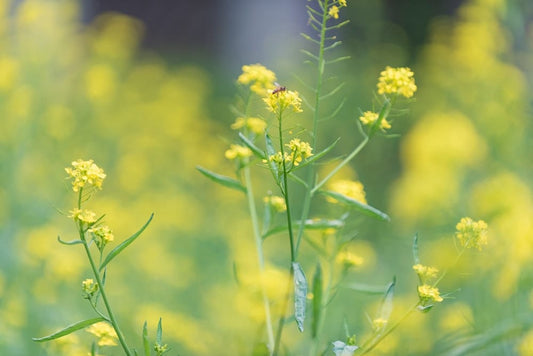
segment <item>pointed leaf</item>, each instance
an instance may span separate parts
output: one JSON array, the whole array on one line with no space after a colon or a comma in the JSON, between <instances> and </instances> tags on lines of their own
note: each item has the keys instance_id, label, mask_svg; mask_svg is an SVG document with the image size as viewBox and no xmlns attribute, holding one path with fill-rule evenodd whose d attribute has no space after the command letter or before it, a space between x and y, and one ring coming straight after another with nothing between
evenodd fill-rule
<instances>
[{"instance_id":1,"label":"pointed leaf","mask_svg":"<svg viewBox=\"0 0 533 356\"><path fill-rule=\"evenodd\" d=\"M242 140L246 147L248 147L257 157L261 159L266 159L265 154L263 150L262 150L258 147L250 140L244 135L240 132L239 133L239 138Z\"/></svg>"},{"instance_id":2,"label":"pointed leaf","mask_svg":"<svg viewBox=\"0 0 533 356\"><path fill-rule=\"evenodd\" d=\"M380 127L382 120L386 119L388 116L391 109L391 102L387 99L386 99L380 111L377 119L371 127L370 129L369 136L372 137L377 131Z\"/></svg>"},{"instance_id":3,"label":"pointed leaf","mask_svg":"<svg viewBox=\"0 0 533 356\"><path fill-rule=\"evenodd\" d=\"M59 235L57 237L58 242L65 245L70 245L83 244L83 241L79 240L65 241L61 239Z\"/></svg>"},{"instance_id":4,"label":"pointed leaf","mask_svg":"<svg viewBox=\"0 0 533 356\"><path fill-rule=\"evenodd\" d=\"M299 331L303 333L304 327L304 323L306 310L307 296L307 282L303 270L298 262L293 262L292 265L293 270L294 286L294 301L295 311L294 315Z\"/></svg>"},{"instance_id":5,"label":"pointed leaf","mask_svg":"<svg viewBox=\"0 0 533 356\"><path fill-rule=\"evenodd\" d=\"M325 195L329 196L345 204L354 209L371 217L376 218L383 221L390 221L390 217L388 215L373 207L354 199L339 193L331 191L327 191L321 190L320 192Z\"/></svg>"},{"instance_id":6,"label":"pointed leaf","mask_svg":"<svg viewBox=\"0 0 533 356\"><path fill-rule=\"evenodd\" d=\"M145 356L151 356L150 345L148 337L147 322L148 321L145 321L143 327L142 338L143 336L143 347Z\"/></svg>"},{"instance_id":7,"label":"pointed leaf","mask_svg":"<svg viewBox=\"0 0 533 356\"><path fill-rule=\"evenodd\" d=\"M50 335L44 337L38 338L32 338L33 341L40 342L48 341L56 339L69 334L76 331L84 328L98 322L105 321L105 320L102 316L97 318L89 319L72 324Z\"/></svg>"},{"instance_id":8,"label":"pointed leaf","mask_svg":"<svg viewBox=\"0 0 533 356\"><path fill-rule=\"evenodd\" d=\"M135 233L116 247L111 251L109 253L101 264L99 270L102 271L102 269L127 247L143 232L150 223L153 218L154 214L153 212L150 217L146 223Z\"/></svg>"},{"instance_id":9,"label":"pointed leaf","mask_svg":"<svg viewBox=\"0 0 533 356\"><path fill-rule=\"evenodd\" d=\"M265 140L267 156L267 161L269 157L275 155L276 153L273 143L269 135L265 133ZM279 176L278 167L276 163L274 162L268 161L269 166L277 182L279 183Z\"/></svg>"},{"instance_id":10,"label":"pointed leaf","mask_svg":"<svg viewBox=\"0 0 533 356\"><path fill-rule=\"evenodd\" d=\"M156 343L160 345L162 345L162 318L160 317L157 328L156 339Z\"/></svg>"},{"instance_id":11,"label":"pointed leaf","mask_svg":"<svg viewBox=\"0 0 533 356\"><path fill-rule=\"evenodd\" d=\"M313 285L312 290L313 294L312 317L313 315L312 324L312 329L311 331L313 339L317 337L322 309L322 298L323 284L321 266L318 262L313 279Z\"/></svg>"},{"instance_id":12,"label":"pointed leaf","mask_svg":"<svg viewBox=\"0 0 533 356\"><path fill-rule=\"evenodd\" d=\"M379 286L360 283L350 283L348 284L342 284L342 287L350 289L358 292L370 294L383 294L388 290L388 286Z\"/></svg>"},{"instance_id":13,"label":"pointed leaf","mask_svg":"<svg viewBox=\"0 0 533 356\"><path fill-rule=\"evenodd\" d=\"M318 153L312 156L303 163L296 167L294 168L297 169L304 167L309 164L319 159L325 155L330 151L333 149L340 139L341 138L337 138L332 144L325 149Z\"/></svg>"},{"instance_id":14,"label":"pointed leaf","mask_svg":"<svg viewBox=\"0 0 533 356\"><path fill-rule=\"evenodd\" d=\"M413 253L414 263L415 265L420 264L419 254L418 241L418 234L415 234L413 244Z\"/></svg>"},{"instance_id":15,"label":"pointed leaf","mask_svg":"<svg viewBox=\"0 0 533 356\"><path fill-rule=\"evenodd\" d=\"M200 166L197 166L196 169L208 178L215 182L224 186L244 192L246 192L246 188L237 180L233 178L218 174L208 170Z\"/></svg>"},{"instance_id":16,"label":"pointed leaf","mask_svg":"<svg viewBox=\"0 0 533 356\"><path fill-rule=\"evenodd\" d=\"M394 289L396 282L396 277L394 276L392 281L389 285L383 299L380 312L380 316L379 317L385 320L389 320L393 307L393 301Z\"/></svg>"}]
</instances>

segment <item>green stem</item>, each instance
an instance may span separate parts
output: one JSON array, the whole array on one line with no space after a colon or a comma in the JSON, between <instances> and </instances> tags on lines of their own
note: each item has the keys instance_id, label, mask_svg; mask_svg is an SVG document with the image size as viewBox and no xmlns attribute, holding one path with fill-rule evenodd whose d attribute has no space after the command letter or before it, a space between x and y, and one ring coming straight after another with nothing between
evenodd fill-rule
<instances>
[{"instance_id":1,"label":"green stem","mask_svg":"<svg viewBox=\"0 0 533 356\"><path fill-rule=\"evenodd\" d=\"M264 255L262 245L263 241L260 233L257 215L257 211L255 205L252 187L252 183L249 166L247 164L244 170L244 177L247 190L247 197L249 210L251 218L259 265L260 276L262 276L264 272ZM268 340L268 349L272 352L275 343L274 340L272 320L269 301L263 286L262 284L261 289L262 297L264 305L266 320L266 324Z\"/></svg>"},{"instance_id":2,"label":"green stem","mask_svg":"<svg viewBox=\"0 0 533 356\"><path fill-rule=\"evenodd\" d=\"M81 239L90 264L92 270L95 278L99 287L101 296L109 316L109 320L113 327L116 333L120 343L127 356L132 356L124 337L119 327L109 302L102 282L97 268L95 264L89 249L89 246L85 237L85 232L83 229L83 223L78 221L78 231ZM82 188L79 192L78 203L78 209L81 209L81 202Z\"/></svg>"},{"instance_id":3,"label":"green stem","mask_svg":"<svg viewBox=\"0 0 533 356\"><path fill-rule=\"evenodd\" d=\"M278 323L278 327L276 335L275 344L274 350L272 356L277 356L279 352L279 349L281 345L281 339L284 326L285 322L285 317L289 305L290 297L290 291L293 284L293 273L292 264L291 264L289 277L288 279L287 292L284 299L283 305L282 305L280 318Z\"/></svg>"}]
</instances>

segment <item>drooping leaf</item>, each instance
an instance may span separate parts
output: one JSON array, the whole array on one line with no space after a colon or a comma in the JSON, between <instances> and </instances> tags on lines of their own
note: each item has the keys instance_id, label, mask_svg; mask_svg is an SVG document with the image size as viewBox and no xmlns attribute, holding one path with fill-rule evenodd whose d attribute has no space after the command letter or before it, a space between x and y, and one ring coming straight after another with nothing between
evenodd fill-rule
<instances>
[{"instance_id":1,"label":"drooping leaf","mask_svg":"<svg viewBox=\"0 0 533 356\"><path fill-rule=\"evenodd\" d=\"M245 146L249 148L257 157L261 159L266 159L265 154L263 150L262 150L258 147L250 140L244 135L240 132L238 133L240 139L241 139Z\"/></svg>"},{"instance_id":2,"label":"drooping leaf","mask_svg":"<svg viewBox=\"0 0 533 356\"><path fill-rule=\"evenodd\" d=\"M50 335L44 337L36 338L32 338L33 341L40 342L48 341L56 339L71 334L71 333L89 326L98 322L104 321L106 320L102 317L95 318L89 319L72 324Z\"/></svg>"},{"instance_id":3,"label":"drooping leaf","mask_svg":"<svg viewBox=\"0 0 533 356\"><path fill-rule=\"evenodd\" d=\"M200 166L197 166L196 169L208 178L217 183L229 188L235 189L246 193L246 188L237 180L233 178L218 174L208 170Z\"/></svg>"},{"instance_id":4,"label":"drooping leaf","mask_svg":"<svg viewBox=\"0 0 533 356\"><path fill-rule=\"evenodd\" d=\"M307 295L307 290L308 288L306 279L303 270L298 262L293 262L292 265L293 270L294 286L294 302L295 310L294 315L299 331L303 333L304 327L304 323L306 311Z\"/></svg>"},{"instance_id":5,"label":"drooping leaf","mask_svg":"<svg viewBox=\"0 0 533 356\"><path fill-rule=\"evenodd\" d=\"M146 223L135 233L116 247L111 251L109 253L101 264L99 269L100 271L119 254L127 247L137 239L150 223L153 218L154 214L153 212L150 217Z\"/></svg>"},{"instance_id":6,"label":"drooping leaf","mask_svg":"<svg viewBox=\"0 0 533 356\"><path fill-rule=\"evenodd\" d=\"M415 265L420 264L419 254L418 241L418 234L415 234L413 242L413 253L414 263Z\"/></svg>"},{"instance_id":7,"label":"drooping leaf","mask_svg":"<svg viewBox=\"0 0 533 356\"><path fill-rule=\"evenodd\" d=\"M379 286L360 283L357 283L353 282L355 283L350 283L342 284L342 287L350 289L359 292L369 294L383 294L388 290L388 286Z\"/></svg>"},{"instance_id":8,"label":"drooping leaf","mask_svg":"<svg viewBox=\"0 0 533 356\"><path fill-rule=\"evenodd\" d=\"M65 245L70 245L83 244L83 241L79 240L65 241L61 239L59 235L57 237L58 242Z\"/></svg>"},{"instance_id":9,"label":"drooping leaf","mask_svg":"<svg viewBox=\"0 0 533 356\"><path fill-rule=\"evenodd\" d=\"M143 347L145 356L151 356L150 345L149 339L148 338L147 321L145 321L143 327L142 335L143 341Z\"/></svg>"},{"instance_id":10,"label":"drooping leaf","mask_svg":"<svg viewBox=\"0 0 533 356\"><path fill-rule=\"evenodd\" d=\"M312 328L311 333L313 339L317 337L318 329L320 324L320 320L322 307L322 299L323 283L321 267L320 263L318 263L313 278L313 284L312 291L313 295L312 314Z\"/></svg>"},{"instance_id":11,"label":"drooping leaf","mask_svg":"<svg viewBox=\"0 0 533 356\"><path fill-rule=\"evenodd\" d=\"M329 196L350 207L355 209L364 214L382 221L390 222L390 217L386 214L375 208L369 205L363 203L359 201L344 195L336 192L324 190L320 190L320 193Z\"/></svg>"},{"instance_id":12,"label":"drooping leaf","mask_svg":"<svg viewBox=\"0 0 533 356\"><path fill-rule=\"evenodd\" d=\"M345 221L338 219L306 219L305 222L305 228L309 230L320 230L332 228L337 229L344 227ZM274 227L268 231L262 236L265 238L271 235L282 232L288 230L287 225L280 225ZM295 221L294 223L295 227L300 225L300 221Z\"/></svg>"}]
</instances>

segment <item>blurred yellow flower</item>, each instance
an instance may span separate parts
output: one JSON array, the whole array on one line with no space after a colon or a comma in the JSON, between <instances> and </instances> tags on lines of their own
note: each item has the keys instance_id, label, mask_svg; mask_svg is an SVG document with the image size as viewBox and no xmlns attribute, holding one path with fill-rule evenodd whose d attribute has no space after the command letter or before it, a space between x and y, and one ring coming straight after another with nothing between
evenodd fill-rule
<instances>
[{"instance_id":1,"label":"blurred yellow flower","mask_svg":"<svg viewBox=\"0 0 533 356\"><path fill-rule=\"evenodd\" d=\"M89 298L91 297L97 292L98 288L98 284L93 281L95 280L91 279L85 279L82 283L82 291L85 298Z\"/></svg>"},{"instance_id":2,"label":"blurred yellow flower","mask_svg":"<svg viewBox=\"0 0 533 356\"><path fill-rule=\"evenodd\" d=\"M264 133L267 126L267 123L262 119L255 117L251 117L246 119L239 116L231 126L232 129L236 130L240 129L244 127L254 134L259 135Z\"/></svg>"},{"instance_id":3,"label":"blurred yellow flower","mask_svg":"<svg viewBox=\"0 0 533 356\"><path fill-rule=\"evenodd\" d=\"M425 284L418 286L418 294L422 305L426 305L428 303L438 302L442 302L444 300L443 299L440 295L438 288Z\"/></svg>"},{"instance_id":4,"label":"blurred yellow flower","mask_svg":"<svg viewBox=\"0 0 533 356\"><path fill-rule=\"evenodd\" d=\"M337 6L333 5L333 7L332 5L328 11L328 15L336 19L340 18L339 17L338 12L339 12L339 8Z\"/></svg>"},{"instance_id":5,"label":"blurred yellow flower","mask_svg":"<svg viewBox=\"0 0 533 356\"><path fill-rule=\"evenodd\" d=\"M98 322L88 327L86 331L98 337L99 338L98 343L99 346L113 346L117 345L117 335L113 327L106 322Z\"/></svg>"},{"instance_id":6,"label":"blurred yellow flower","mask_svg":"<svg viewBox=\"0 0 533 356\"><path fill-rule=\"evenodd\" d=\"M18 76L19 68L19 63L15 60L11 58L6 57L2 57L0 60L0 91L5 91L12 88Z\"/></svg>"},{"instance_id":7,"label":"blurred yellow flower","mask_svg":"<svg viewBox=\"0 0 533 356\"><path fill-rule=\"evenodd\" d=\"M260 64L255 64L251 65L246 65L242 66L242 74L238 77L237 81L242 84L247 85L251 84L250 89L257 94L261 96L266 95L268 90L272 89L275 87L274 83L276 79L275 73Z\"/></svg>"},{"instance_id":8,"label":"blurred yellow flower","mask_svg":"<svg viewBox=\"0 0 533 356\"><path fill-rule=\"evenodd\" d=\"M265 197L264 198L264 202L269 205L277 212L283 212L287 209L285 200L283 197L270 195Z\"/></svg>"},{"instance_id":9,"label":"blurred yellow flower","mask_svg":"<svg viewBox=\"0 0 533 356\"><path fill-rule=\"evenodd\" d=\"M106 175L103 170L95 164L94 164L93 160L84 161L80 159L76 160L78 161L73 161L72 164L73 168L65 168L65 170L70 177L75 179L72 183L74 192L78 192L80 188L82 188L87 185L95 187L101 189L103 181L106 177Z\"/></svg>"},{"instance_id":10,"label":"blurred yellow flower","mask_svg":"<svg viewBox=\"0 0 533 356\"><path fill-rule=\"evenodd\" d=\"M335 261L339 264L344 268L357 267L361 266L364 262L363 258L349 251L342 251L337 254Z\"/></svg>"},{"instance_id":11,"label":"blurred yellow flower","mask_svg":"<svg viewBox=\"0 0 533 356\"><path fill-rule=\"evenodd\" d=\"M379 81L377 85L379 94L387 94L394 93L399 94L407 98L409 98L413 96L417 89L414 79L414 73L410 69L406 67L394 68L387 66L385 70L380 73Z\"/></svg>"},{"instance_id":12,"label":"blurred yellow flower","mask_svg":"<svg viewBox=\"0 0 533 356\"><path fill-rule=\"evenodd\" d=\"M383 318L377 318L372 321L372 327L374 331L379 331L385 328L388 322L388 320Z\"/></svg>"},{"instance_id":13,"label":"blurred yellow flower","mask_svg":"<svg viewBox=\"0 0 533 356\"><path fill-rule=\"evenodd\" d=\"M234 144L230 144L230 149L226 150L225 155L226 159L233 160L237 158L241 159L249 157L252 155L252 151L247 147L239 145Z\"/></svg>"},{"instance_id":14,"label":"blurred yellow flower","mask_svg":"<svg viewBox=\"0 0 533 356\"><path fill-rule=\"evenodd\" d=\"M343 7L346 7L347 5L346 0L339 0L339 5Z\"/></svg>"},{"instance_id":15,"label":"blurred yellow flower","mask_svg":"<svg viewBox=\"0 0 533 356\"><path fill-rule=\"evenodd\" d=\"M84 210L75 208L77 209L75 209L71 210L70 213L69 217L74 219L75 221L79 221L83 223L88 223L88 224L96 222L96 215L97 214L92 211L84 209Z\"/></svg>"},{"instance_id":16,"label":"blurred yellow flower","mask_svg":"<svg viewBox=\"0 0 533 356\"><path fill-rule=\"evenodd\" d=\"M373 125L375 123L379 116L379 114L374 112L369 111L365 111L362 116L359 117L359 119L364 125L369 126ZM380 129L385 130L390 129L391 127L390 123L384 118L383 118L380 123Z\"/></svg>"},{"instance_id":17,"label":"blurred yellow flower","mask_svg":"<svg viewBox=\"0 0 533 356\"><path fill-rule=\"evenodd\" d=\"M474 247L481 251L483 245L488 245L487 239L488 229L488 225L482 220L475 222L471 218L467 217L468 218L462 218L456 226L457 231L456 235L461 245L466 248L470 248Z\"/></svg>"},{"instance_id":18,"label":"blurred yellow flower","mask_svg":"<svg viewBox=\"0 0 533 356\"><path fill-rule=\"evenodd\" d=\"M267 109L277 115L281 115L287 108L292 107L294 112L302 112L301 106L302 100L299 95L298 92L284 89L284 90L273 91L267 96L263 98L264 101L267 105Z\"/></svg>"},{"instance_id":19,"label":"blurred yellow flower","mask_svg":"<svg viewBox=\"0 0 533 356\"><path fill-rule=\"evenodd\" d=\"M353 199L365 204L367 203L363 184L359 181L355 181L342 179L343 180L336 180L332 182L327 187L332 191L339 193ZM325 199L332 203L337 203L338 201L330 196Z\"/></svg>"},{"instance_id":20,"label":"blurred yellow flower","mask_svg":"<svg viewBox=\"0 0 533 356\"><path fill-rule=\"evenodd\" d=\"M429 279L435 278L438 272L438 269L431 267L426 266L419 264L417 264L413 266L413 268L419 277L423 282L424 283Z\"/></svg>"},{"instance_id":21,"label":"blurred yellow flower","mask_svg":"<svg viewBox=\"0 0 533 356\"><path fill-rule=\"evenodd\" d=\"M95 242L99 249L101 249L108 243L114 240L114 236L111 230L108 226L102 225L87 230L93 234L93 238Z\"/></svg>"}]
</instances>

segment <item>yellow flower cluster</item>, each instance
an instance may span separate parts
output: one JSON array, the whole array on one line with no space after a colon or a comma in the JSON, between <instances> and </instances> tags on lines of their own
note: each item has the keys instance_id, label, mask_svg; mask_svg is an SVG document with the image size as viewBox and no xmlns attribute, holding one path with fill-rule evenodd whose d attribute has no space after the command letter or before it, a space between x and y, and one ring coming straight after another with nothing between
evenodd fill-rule
<instances>
[{"instance_id":1,"label":"yellow flower cluster","mask_svg":"<svg viewBox=\"0 0 533 356\"><path fill-rule=\"evenodd\" d=\"M312 148L308 142L304 142L297 138L290 140L290 143L285 145L291 150L290 156L294 166L298 166L301 161L308 158L312 156Z\"/></svg>"},{"instance_id":2,"label":"yellow flower cluster","mask_svg":"<svg viewBox=\"0 0 533 356\"><path fill-rule=\"evenodd\" d=\"M461 245L466 248L470 248L474 247L481 251L483 246L488 244L487 238L488 230L488 225L482 220L475 222L471 218L467 217L461 219L459 223L455 226L457 230L455 234L459 241Z\"/></svg>"},{"instance_id":3,"label":"yellow flower cluster","mask_svg":"<svg viewBox=\"0 0 533 356\"><path fill-rule=\"evenodd\" d=\"M301 112L303 111L301 107L302 100L299 95L298 92L284 89L285 90L281 90L273 91L267 96L263 98L264 101L267 105L267 109L272 112L280 116L287 108L292 107L294 112Z\"/></svg>"},{"instance_id":4,"label":"yellow flower cluster","mask_svg":"<svg viewBox=\"0 0 533 356\"><path fill-rule=\"evenodd\" d=\"M252 155L252 151L247 147L239 145L233 144L231 144L229 149L225 151L225 157L230 160L233 160L239 158L239 159L243 159L251 156Z\"/></svg>"},{"instance_id":5,"label":"yellow flower cluster","mask_svg":"<svg viewBox=\"0 0 533 356\"><path fill-rule=\"evenodd\" d=\"M93 234L93 238L98 248L101 249L108 243L114 240L114 236L111 230L108 226L102 225L87 230Z\"/></svg>"},{"instance_id":6,"label":"yellow flower cluster","mask_svg":"<svg viewBox=\"0 0 533 356\"><path fill-rule=\"evenodd\" d=\"M413 96L417 89L414 79L414 73L410 69L406 67L394 68L387 66L385 70L380 73L380 77L377 85L379 94L389 94L393 93L401 95L407 98L409 98Z\"/></svg>"},{"instance_id":7,"label":"yellow flower cluster","mask_svg":"<svg viewBox=\"0 0 533 356\"><path fill-rule=\"evenodd\" d=\"M388 320L380 317L381 318L377 318L372 321L372 326L374 331L379 331L385 328L388 322Z\"/></svg>"},{"instance_id":8,"label":"yellow flower cluster","mask_svg":"<svg viewBox=\"0 0 533 356\"><path fill-rule=\"evenodd\" d=\"M418 294L421 301L422 305L426 305L435 302L441 302L444 300L443 299L440 295L438 288L425 284L418 286Z\"/></svg>"},{"instance_id":9,"label":"yellow flower cluster","mask_svg":"<svg viewBox=\"0 0 533 356\"><path fill-rule=\"evenodd\" d=\"M417 264L413 266L413 268L419 277L422 282L425 283L426 281L436 277L438 272L438 269L431 267L426 266L419 264Z\"/></svg>"},{"instance_id":10,"label":"yellow flower cluster","mask_svg":"<svg viewBox=\"0 0 533 356\"><path fill-rule=\"evenodd\" d=\"M262 119L256 117L252 117L246 118L240 117L231 125L231 129L238 130L244 127L249 131L257 135L260 135L264 133L267 126L267 123Z\"/></svg>"},{"instance_id":11,"label":"yellow flower cluster","mask_svg":"<svg viewBox=\"0 0 533 356\"><path fill-rule=\"evenodd\" d=\"M339 252L335 259L337 263L343 266L344 268L357 267L361 266L363 264L364 260L363 258L348 251L343 251Z\"/></svg>"},{"instance_id":12,"label":"yellow flower cluster","mask_svg":"<svg viewBox=\"0 0 533 356\"><path fill-rule=\"evenodd\" d=\"M379 116L379 114L371 111L365 111L362 116L359 117L359 119L364 125L369 126L373 125L375 123ZM383 118L380 123L380 129L385 130L390 129L391 127L390 123L384 118Z\"/></svg>"},{"instance_id":13,"label":"yellow flower cluster","mask_svg":"<svg viewBox=\"0 0 533 356\"><path fill-rule=\"evenodd\" d=\"M98 284L93 281L95 280L91 279L85 279L82 283L82 291L84 295L85 298L89 298L93 296L98 290Z\"/></svg>"},{"instance_id":14,"label":"yellow flower cluster","mask_svg":"<svg viewBox=\"0 0 533 356\"><path fill-rule=\"evenodd\" d=\"M286 203L284 198L279 196L274 196L271 195L264 197L264 202L269 205L277 212L283 212L287 210L287 208Z\"/></svg>"},{"instance_id":15,"label":"yellow flower cluster","mask_svg":"<svg viewBox=\"0 0 533 356\"><path fill-rule=\"evenodd\" d=\"M91 333L99 338L98 343L99 346L112 346L117 345L117 335L113 327L106 322L99 322L94 324L87 328L87 332Z\"/></svg>"},{"instance_id":16,"label":"yellow flower cluster","mask_svg":"<svg viewBox=\"0 0 533 356\"><path fill-rule=\"evenodd\" d=\"M276 81L276 77L275 73L267 68L260 64L255 64L251 65L246 65L242 66L242 74L238 77L237 81L242 84L246 85L250 85L250 89L257 94L261 96L265 96L269 92L267 91L275 88L274 82Z\"/></svg>"},{"instance_id":17,"label":"yellow flower cluster","mask_svg":"<svg viewBox=\"0 0 533 356\"><path fill-rule=\"evenodd\" d=\"M359 181L355 181L342 179L343 180L335 180L328 185L330 190L341 194L365 204L367 204L366 197L363 184ZM332 203L337 203L338 201L331 197L326 197L327 200Z\"/></svg>"},{"instance_id":18,"label":"yellow flower cluster","mask_svg":"<svg viewBox=\"0 0 533 356\"><path fill-rule=\"evenodd\" d=\"M97 219L96 217L96 213L92 211L84 209L76 209L78 208L71 210L70 213L69 217L74 219L76 221L89 224L95 223Z\"/></svg>"},{"instance_id":19,"label":"yellow flower cluster","mask_svg":"<svg viewBox=\"0 0 533 356\"><path fill-rule=\"evenodd\" d=\"M339 8L335 5L334 5L330 7L328 11L328 15L334 18L334 19L338 19L339 17L338 12L339 14Z\"/></svg>"},{"instance_id":20,"label":"yellow flower cluster","mask_svg":"<svg viewBox=\"0 0 533 356\"><path fill-rule=\"evenodd\" d=\"M74 178L72 183L74 192L78 192L80 188L86 187L86 185L95 187L101 189L104 178L105 179L106 175L103 170L95 164L94 164L93 160L84 161L80 159L76 161L72 162L72 168L69 167L65 169L70 178Z\"/></svg>"}]
</instances>

